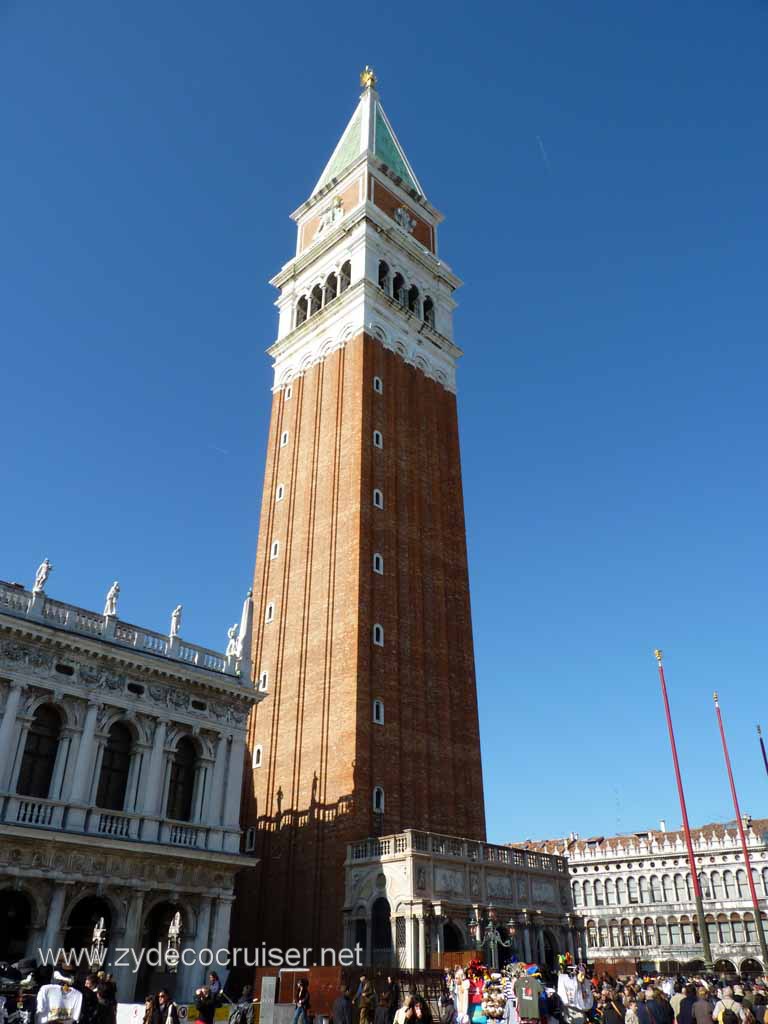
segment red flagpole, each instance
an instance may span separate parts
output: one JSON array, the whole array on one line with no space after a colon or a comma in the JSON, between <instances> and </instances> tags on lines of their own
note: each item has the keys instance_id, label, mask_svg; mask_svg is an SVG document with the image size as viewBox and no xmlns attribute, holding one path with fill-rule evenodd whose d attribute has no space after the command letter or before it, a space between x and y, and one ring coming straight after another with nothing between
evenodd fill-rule
<instances>
[{"instance_id":1,"label":"red flagpole","mask_svg":"<svg viewBox=\"0 0 768 1024\"><path fill-rule=\"evenodd\" d=\"M766 773L768 776L768 757L766 754L766 750L762 735L761 725L757 724L757 730L765 768L766 769Z\"/></svg>"},{"instance_id":2,"label":"red flagpole","mask_svg":"<svg viewBox=\"0 0 768 1024\"><path fill-rule=\"evenodd\" d=\"M701 887L697 870L679 764L662 660L662 651L657 649L654 653L658 664L658 669L667 723L684 830L695 900L700 939L702 944L704 955L705 969L711 971L713 964L708 932L704 914Z\"/></svg>"},{"instance_id":3,"label":"red flagpole","mask_svg":"<svg viewBox=\"0 0 768 1024\"><path fill-rule=\"evenodd\" d=\"M713 696L729 781L737 824L743 852L747 877L756 918L757 929L760 944L764 970L768 968L768 952L759 903L752 874L751 863L734 781L717 692Z\"/></svg>"}]
</instances>

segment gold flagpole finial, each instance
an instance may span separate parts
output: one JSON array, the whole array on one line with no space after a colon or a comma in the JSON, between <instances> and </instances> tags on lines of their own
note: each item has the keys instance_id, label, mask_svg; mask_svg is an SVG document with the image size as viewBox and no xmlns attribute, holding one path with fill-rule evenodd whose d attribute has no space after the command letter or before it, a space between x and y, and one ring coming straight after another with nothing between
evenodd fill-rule
<instances>
[{"instance_id":1,"label":"gold flagpole finial","mask_svg":"<svg viewBox=\"0 0 768 1024\"><path fill-rule=\"evenodd\" d=\"M374 70L367 64L360 75L360 85L365 88L374 88L377 83L377 79Z\"/></svg>"},{"instance_id":2,"label":"gold flagpole finial","mask_svg":"<svg viewBox=\"0 0 768 1024\"><path fill-rule=\"evenodd\" d=\"M718 692L714 691L713 695L713 699L716 706L718 705Z\"/></svg>"},{"instance_id":3,"label":"gold flagpole finial","mask_svg":"<svg viewBox=\"0 0 768 1024\"><path fill-rule=\"evenodd\" d=\"M762 735L761 725L759 723L757 726L757 732L759 736L763 736Z\"/></svg>"},{"instance_id":4,"label":"gold flagpole finial","mask_svg":"<svg viewBox=\"0 0 768 1024\"><path fill-rule=\"evenodd\" d=\"M663 653L661 649L658 649L654 650L654 655L657 661L660 663L662 659Z\"/></svg>"}]
</instances>

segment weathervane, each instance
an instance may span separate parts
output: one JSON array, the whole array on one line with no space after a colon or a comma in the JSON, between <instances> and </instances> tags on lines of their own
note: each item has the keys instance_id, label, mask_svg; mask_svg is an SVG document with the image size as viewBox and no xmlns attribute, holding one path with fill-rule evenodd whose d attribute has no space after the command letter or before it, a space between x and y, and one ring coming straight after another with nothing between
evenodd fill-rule
<instances>
[{"instance_id":1,"label":"weathervane","mask_svg":"<svg viewBox=\"0 0 768 1024\"><path fill-rule=\"evenodd\" d=\"M373 69L367 64L360 75L360 85L365 88L375 88L377 81L377 79Z\"/></svg>"}]
</instances>

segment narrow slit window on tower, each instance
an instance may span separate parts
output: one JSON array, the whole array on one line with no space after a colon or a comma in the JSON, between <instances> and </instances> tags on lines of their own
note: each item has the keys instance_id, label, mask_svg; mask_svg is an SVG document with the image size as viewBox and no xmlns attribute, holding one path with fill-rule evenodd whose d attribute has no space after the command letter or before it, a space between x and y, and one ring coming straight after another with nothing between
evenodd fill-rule
<instances>
[{"instance_id":1,"label":"narrow slit window on tower","mask_svg":"<svg viewBox=\"0 0 768 1024\"><path fill-rule=\"evenodd\" d=\"M376 623L373 627L372 635L374 644L383 647L384 645L384 634L383 625Z\"/></svg>"},{"instance_id":2,"label":"narrow slit window on tower","mask_svg":"<svg viewBox=\"0 0 768 1024\"><path fill-rule=\"evenodd\" d=\"M374 447L381 449L383 448L383 437L381 432L376 429L373 433L373 443Z\"/></svg>"},{"instance_id":3,"label":"narrow slit window on tower","mask_svg":"<svg viewBox=\"0 0 768 1024\"><path fill-rule=\"evenodd\" d=\"M413 284L408 291L407 302L409 311L413 313L417 313L419 304L419 289Z\"/></svg>"},{"instance_id":4,"label":"narrow slit window on tower","mask_svg":"<svg viewBox=\"0 0 768 1024\"><path fill-rule=\"evenodd\" d=\"M284 397L286 401L292 399L292 385L290 384L285 387Z\"/></svg>"},{"instance_id":5,"label":"narrow slit window on tower","mask_svg":"<svg viewBox=\"0 0 768 1024\"><path fill-rule=\"evenodd\" d=\"M336 298L338 294L338 280L336 274L332 272L326 280L324 288L324 305Z\"/></svg>"},{"instance_id":6,"label":"narrow slit window on tower","mask_svg":"<svg viewBox=\"0 0 768 1024\"><path fill-rule=\"evenodd\" d=\"M391 278L390 269L388 265L385 261L381 260L378 266L378 285L387 295L391 295Z\"/></svg>"},{"instance_id":7,"label":"narrow slit window on tower","mask_svg":"<svg viewBox=\"0 0 768 1024\"><path fill-rule=\"evenodd\" d=\"M245 835L244 848L246 853L254 852L256 848L256 839L257 835L255 826L251 826L246 830Z\"/></svg>"},{"instance_id":8,"label":"narrow slit window on tower","mask_svg":"<svg viewBox=\"0 0 768 1024\"><path fill-rule=\"evenodd\" d=\"M266 692L268 688L268 672L265 670L260 673L258 687L259 692Z\"/></svg>"},{"instance_id":9,"label":"narrow slit window on tower","mask_svg":"<svg viewBox=\"0 0 768 1024\"><path fill-rule=\"evenodd\" d=\"M373 388L376 393L381 394L383 393L383 382L381 378L377 376L373 376Z\"/></svg>"},{"instance_id":10,"label":"narrow slit window on tower","mask_svg":"<svg viewBox=\"0 0 768 1024\"><path fill-rule=\"evenodd\" d=\"M403 277L399 272L394 276L393 285L392 297L401 304L405 306L406 300L406 293L405 281Z\"/></svg>"},{"instance_id":11,"label":"narrow slit window on tower","mask_svg":"<svg viewBox=\"0 0 768 1024\"><path fill-rule=\"evenodd\" d=\"M271 546L270 555L270 559L273 560L277 558L279 553L279 541L274 540Z\"/></svg>"},{"instance_id":12,"label":"narrow slit window on tower","mask_svg":"<svg viewBox=\"0 0 768 1024\"><path fill-rule=\"evenodd\" d=\"M265 622L270 623L274 620L274 603L270 602L267 606L265 616Z\"/></svg>"},{"instance_id":13,"label":"narrow slit window on tower","mask_svg":"<svg viewBox=\"0 0 768 1024\"><path fill-rule=\"evenodd\" d=\"M280 483L277 487L276 492L276 501L282 501L284 497L285 491L284 484Z\"/></svg>"},{"instance_id":14,"label":"narrow slit window on tower","mask_svg":"<svg viewBox=\"0 0 768 1024\"><path fill-rule=\"evenodd\" d=\"M435 327L435 309L433 300L428 296L424 298L423 309L423 321L433 328Z\"/></svg>"},{"instance_id":15,"label":"narrow slit window on tower","mask_svg":"<svg viewBox=\"0 0 768 1024\"><path fill-rule=\"evenodd\" d=\"M284 447L287 446L289 438L289 431L284 431L281 436L280 443L280 447Z\"/></svg>"},{"instance_id":16,"label":"narrow slit window on tower","mask_svg":"<svg viewBox=\"0 0 768 1024\"><path fill-rule=\"evenodd\" d=\"M351 282L351 265L350 261L345 261L340 268L339 287L339 294L344 292L349 286Z\"/></svg>"},{"instance_id":17,"label":"narrow slit window on tower","mask_svg":"<svg viewBox=\"0 0 768 1024\"><path fill-rule=\"evenodd\" d=\"M380 553L376 552L373 556L373 571L378 574L383 575L384 571L384 564L383 557Z\"/></svg>"},{"instance_id":18,"label":"narrow slit window on tower","mask_svg":"<svg viewBox=\"0 0 768 1024\"><path fill-rule=\"evenodd\" d=\"M315 285L310 294L310 302L309 315L310 317L318 312L322 308L323 302L323 290L320 284Z\"/></svg>"},{"instance_id":19,"label":"narrow slit window on tower","mask_svg":"<svg viewBox=\"0 0 768 1024\"><path fill-rule=\"evenodd\" d=\"M378 814L383 814L385 802L384 789L380 786L376 786L373 791L373 811Z\"/></svg>"},{"instance_id":20,"label":"narrow slit window on tower","mask_svg":"<svg viewBox=\"0 0 768 1024\"><path fill-rule=\"evenodd\" d=\"M373 701L373 721L375 724L382 725L384 724L384 704L379 698Z\"/></svg>"},{"instance_id":21,"label":"narrow slit window on tower","mask_svg":"<svg viewBox=\"0 0 768 1024\"><path fill-rule=\"evenodd\" d=\"M384 500L382 491L377 488L373 490L373 504L375 508L380 509L384 509Z\"/></svg>"},{"instance_id":22,"label":"narrow slit window on tower","mask_svg":"<svg viewBox=\"0 0 768 1024\"><path fill-rule=\"evenodd\" d=\"M263 753L261 745L257 745L253 748L252 763L252 767L255 769L261 767L262 761L262 753Z\"/></svg>"},{"instance_id":23,"label":"narrow slit window on tower","mask_svg":"<svg viewBox=\"0 0 768 1024\"><path fill-rule=\"evenodd\" d=\"M306 321L308 317L308 300L307 296L302 296L298 301L296 308L295 321L295 326L298 327Z\"/></svg>"}]
</instances>

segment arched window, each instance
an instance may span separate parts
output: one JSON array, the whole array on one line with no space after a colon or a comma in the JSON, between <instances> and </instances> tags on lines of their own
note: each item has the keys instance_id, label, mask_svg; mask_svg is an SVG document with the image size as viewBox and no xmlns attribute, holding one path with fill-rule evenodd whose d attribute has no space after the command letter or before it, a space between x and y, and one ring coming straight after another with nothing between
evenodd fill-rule
<instances>
[{"instance_id":1,"label":"arched window","mask_svg":"<svg viewBox=\"0 0 768 1024\"><path fill-rule=\"evenodd\" d=\"M377 430L373 430L373 443L374 447L381 449L383 448L383 436L381 432Z\"/></svg>"},{"instance_id":2,"label":"arched window","mask_svg":"<svg viewBox=\"0 0 768 1024\"><path fill-rule=\"evenodd\" d=\"M626 903L626 889L624 880L622 878L618 878L616 882L616 897L618 905L622 905Z\"/></svg>"},{"instance_id":3,"label":"arched window","mask_svg":"<svg viewBox=\"0 0 768 1024\"><path fill-rule=\"evenodd\" d=\"M573 901L574 907L582 906L582 891L581 882L575 881L572 887ZM591 945L595 945L595 943L590 943Z\"/></svg>"},{"instance_id":4,"label":"arched window","mask_svg":"<svg viewBox=\"0 0 768 1024\"><path fill-rule=\"evenodd\" d=\"M717 925L719 940L722 943L730 943L732 940L732 936L730 924L726 915L721 914L717 916Z\"/></svg>"},{"instance_id":5,"label":"arched window","mask_svg":"<svg viewBox=\"0 0 768 1024\"><path fill-rule=\"evenodd\" d=\"M373 389L376 393L381 394L383 393L383 382L381 378L377 376L373 376Z\"/></svg>"},{"instance_id":6,"label":"arched window","mask_svg":"<svg viewBox=\"0 0 768 1024\"><path fill-rule=\"evenodd\" d=\"M746 937L745 941L750 942L757 942L757 929L754 916L751 912L744 913L744 919L745 933Z\"/></svg>"},{"instance_id":7,"label":"arched window","mask_svg":"<svg viewBox=\"0 0 768 1024\"><path fill-rule=\"evenodd\" d=\"M607 925L602 921L598 923L599 947L607 947L609 942L609 937Z\"/></svg>"},{"instance_id":8,"label":"arched window","mask_svg":"<svg viewBox=\"0 0 768 1024\"><path fill-rule=\"evenodd\" d=\"M768 867L764 867L762 870L762 878L764 894L766 896L768 896Z\"/></svg>"},{"instance_id":9,"label":"arched window","mask_svg":"<svg viewBox=\"0 0 768 1024\"><path fill-rule=\"evenodd\" d=\"M726 899L733 899L736 895L736 888L734 876L732 871L726 870L723 877L725 894Z\"/></svg>"},{"instance_id":10,"label":"arched window","mask_svg":"<svg viewBox=\"0 0 768 1024\"><path fill-rule=\"evenodd\" d=\"M720 873L714 870L711 875L711 883L714 899L723 899L723 892L722 879Z\"/></svg>"},{"instance_id":11,"label":"arched window","mask_svg":"<svg viewBox=\"0 0 768 1024\"><path fill-rule=\"evenodd\" d=\"M265 614L265 623L268 624L272 622L274 618L275 607L273 602L269 602L267 606Z\"/></svg>"},{"instance_id":12,"label":"arched window","mask_svg":"<svg viewBox=\"0 0 768 1024\"><path fill-rule=\"evenodd\" d=\"M373 702L373 721L375 724L382 725L384 724L384 703L379 699L375 699Z\"/></svg>"},{"instance_id":13,"label":"arched window","mask_svg":"<svg viewBox=\"0 0 768 1024\"><path fill-rule=\"evenodd\" d=\"M707 915L705 919L707 931L710 943L714 943L718 942L718 933L717 926L715 919L712 915Z\"/></svg>"},{"instance_id":14,"label":"arched window","mask_svg":"<svg viewBox=\"0 0 768 1024\"><path fill-rule=\"evenodd\" d=\"M636 946L640 946L644 945L644 935L642 922L638 919L634 919L632 923L632 932L633 944Z\"/></svg>"},{"instance_id":15,"label":"arched window","mask_svg":"<svg viewBox=\"0 0 768 1024\"><path fill-rule=\"evenodd\" d=\"M384 646L384 633L383 626L377 623L373 625L372 635L374 644L378 646Z\"/></svg>"},{"instance_id":16,"label":"arched window","mask_svg":"<svg viewBox=\"0 0 768 1024\"><path fill-rule=\"evenodd\" d=\"M435 327L435 309L433 300L428 296L426 296L423 305L423 318L426 323L433 328Z\"/></svg>"},{"instance_id":17,"label":"arched window","mask_svg":"<svg viewBox=\"0 0 768 1024\"><path fill-rule=\"evenodd\" d=\"M693 924L687 916L681 918L680 926L681 928L681 940L684 945L692 944L698 940L695 938Z\"/></svg>"},{"instance_id":18,"label":"arched window","mask_svg":"<svg viewBox=\"0 0 768 1024\"><path fill-rule=\"evenodd\" d=\"M270 559L273 560L277 558L279 554L279 541L275 540L271 545L270 554Z\"/></svg>"},{"instance_id":19,"label":"arched window","mask_svg":"<svg viewBox=\"0 0 768 1024\"><path fill-rule=\"evenodd\" d=\"M384 571L384 564L382 555L376 551L373 556L373 570L375 573L383 575Z\"/></svg>"},{"instance_id":20,"label":"arched window","mask_svg":"<svg viewBox=\"0 0 768 1024\"><path fill-rule=\"evenodd\" d=\"M384 261L380 259L378 266L378 285L388 296L390 293L391 277L389 265Z\"/></svg>"},{"instance_id":21,"label":"arched window","mask_svg":"<svg viewBox=\"0 0 768 1024\"><path fill-rule=\"evenodd\" d=\"M699 874L699 881L703 898L710 899L712 895L709 876L703 872Z\"/></svg>"},{"instance_id":22,"label":"arched window","mask_svg":"<svg viewBox=\"0 0 768 1024\"><path fill-rule=\"evenodd\" d=\"M677 902L684 902L687 898L685 883L682 875L676 874L674 877L674 882L675 898Z\"/></svg>"},{"instance_id":23,"label":"arched window","mask_svg":"<svg viewBox=\"0 0 768 1024\"><path fill-rule=\"evenodd\" d=\"M343 293L349 286L351 282L351 265L350 261L345 261L340 268L340 273L339 294Z\"/></svg>"},{"instance_id":24,"label":"arched window","mask_svg":"<svg viewBox=\"0 0 768 1024\"><path fill-rule=\"evenodd\" d=\"M406 303L407 292L403 276L399 272L394 276L393 283L393 298L404 306Z\"/></svg>"},{"instance_id":25,"label":"arched window","mask_svg":"<svg viewBox=\"0 0 768 1024\"><path fill-rule=\"evenodd\" d=\"M103 754L96 800L96 805L101 808L119 811L124 810L126 793L131 760L132 738L129 728L123 722L115 722L110 728Z\"/></svg>"},{"instance_id":26,"label":"arched window","mask_svg":"<svg viewBox=\"0 0 768 1024\"><path fill-rule=\"evenodd\" d=\"M672 902L675 897L675 893L672 878L668 875L664 875L662 879L663 897L665 902Z\"/></svg>"},{"instance_id":27,"label":"arched window","mask_svg":"<svg viewBox=\"0 0 768 1024\"><path fill-rule=\"evenodd\" d=\"M731 924L735 943L743 943L745 940L744 924L739 914L733 913L731 916Z\"/></svg>"},{"instance_id":28,"label":"arched window","mask_svg":"<svg viewBox=\"0 0 768 1024\"><path fill-rule=\"evenodd\" d=\"M408 291L407 296L407 303L409 311L413 313L418 313L419 301L419 289L413 284Z\"/></svg>"},{"instance_id":29,"label":"arched window","mask_svg":"<svg viewBox=\"0 0 768 1024\"><path fill-rule=\"evenodd\" d=\"M260 692L266 692L268 688L268 672L266 671L262 671L259 677L259 683L258 688Z\"/></svg>"},{"instance_id":30,"label":"arched window","mask_svg":"<svg viewBox=\"0 0 768 1024\"><path fill-rule=\"evenodd\" d=\"M594 921L589 921L587 927L587 940L589 947L594 948L598 946L598 931Z\"/></svg>"},{"instance_id":31,"label":"arched window","mask_svg":"<svg viewBox=\"0 0 768 1024\"><path fill-rule=\"evenodd\" d=\"M171 763L171 767L166 816L171 819L181 821L191 821L197 755L193 740L187 736L183 736L178 743Z\"/></svg>"},{"instance_id":32,"label":"arched window","mask_svg":"<svg viewBox=\"0 0 768 1024\"><path fill-rule=\"evenodd\" d=\"M285 491L284 484L280 483L277 487L276 492L276 501L282 501L284 497Z\"/></svg>"},{"instance_id":33,"label":"arched window","mask_svg":"<svg viewBox=\"0 0 768 1024\"><path fill-rule=\"evenodd\" d=\"M252 761L252 765L253 769L260 768L262 764L262 760L263 750L261 745L257 745L253 747Z\"/></svg>"},{"instance_id":34,"label":"arched window","mask_svg":"<svg viewBox=\"0 0 768 1024\"><path fill-rule=\"evenodd\" d=\"M639 880L639 900L641 904L646 904L650 902L650 894L648 881L645 876L641 876Z\"/></svg>"},{"instance_id":35,"label":"arched window","mask_svg":"<svg viewBox=\"0 0 768 1024\"><path fill-rule=\"evenodd\" d=\"M280 444L281 448L287 446L289 438L289 431L284 431L281 435Z\"/></svg>"},{"instance_id":36,"label":"arched window","mask_svg":"<svg viewBox=\"0 0 768 1024\"><path fill-rule=\"evenodd\" d=\"M616 920L610 920L609 927L611 945L618 946L621 944L621 934L619 924Z\"/></svg>"},{"instance_id":37,"label":"arched window","mask_svg":"<svg viewBox=\"0 0 768 1024\"><path fill-rule=\"evenodd\" d=\"M605 888L605 893L606 903L608 906L612 906L616 904L615 885L613 879L606 879Z\"/></svg>"},{"instance_id":38,"label":"arched window","mask_svg":"<svg viewBox=\"0 0 768 1024\"><path fill-rule=\"evenodd\" d=\"M338 294L338 281L335 273L331 273L326 280L324 288L323 301L323 305L324 305L336 298Z\"/></svg>"},{"instance_id":39,"label":"arched window","mask_svg":"<svg viewBox=\"0 0 768 1024\"><path fill-rule=\"evenodd\" d=\"M604 889L603 882L598 878L594 883L595 905L599 907L605 905Z\"/></svg>"},{"instance_id":40,"label":"arched window","mask_svg":"<svg viewBox=\"0 0 768 1024\"><path fill-rule=\"evenodd\" d=\"M692 877L690 872L686 874L685 882L685 886L686 898L691 901L694 897L692 881Z\"/></svg>"},{"instance_id":41,"label":"arched window","mask_svg":"<svg viewBox=\"0 0 768 1024\"><path fill-rule=\"evenodd\" d=\"M62 723L58 713L51 705L42 705L36 710L27 735L16 789L18 794L43 799L48 798L56 759Z\"/></svg>"},{"instance_id":42,"label":"arched window","mask_svg":"<svg viewBox=\"0 0 768 1024\"><path fill-rule=\"evenodd\" d=\"M675 917L670 917L669 922L670 940L672 945L681 945L681 934L680 925Z\"/></svg>"},{"instance_id":43,"label":"arched window","mask_svg":"<svg viewBox=\"0 0 768 1024\"><path fill-rule=\"evenodd\" d=\"M245 837L244 848L245 852L254 852L256 847L256 835L257 835L255 826L250 826L245 833Z\"/></svg>"},{"instance_id":44,"label":"arched window","mask_svg":"<svg viewBox=\"0 0 768 1024\"><path fill-rule=\"evenodd\" d=\"M660 945L670 945L669 928L667 922L662 918L657 918L656 923L657 931Z\"/></svg>"},{"instance_id":45,"label":"arched window","mask_svg":"<svg viewBox=\"0 0 768 1024\"><path fill-rule=\"evenodd\" d=\"M632 935L629 921L625 919L622 920L620 925L621 941L623 946L630 946L632 943Z\"/></svg>"},{"instance_id":46,"label":"arched window","mask_svg":"<svg viewBox=\"0 0 768 1024\"><path fill-rule=\"evenodd\" d=\"M384 500L382 491L377 488L373 490L373 504L375 508L380 509L384 509Z\"/></svg>"},{"instance_id":47,"label":"arched window","mask_svg":"<svg viewBox=\"0 0 768 1024\"><path fill-rule=\"evenodd\" d=\"M749 894L748 881L746 871L743 869L739 869L736 874L736 884L737 892L739 897L745 897Z\"/></svg>"},{"instance_id":48,"label":"arched window","mask_svg":"<svg viewBox=\"0 0 768 1024\"><path fill-rule=\"evenodd\" d=\"M592 883L588 880L586 880L583 885L584 899L584 906L594 906L594 901Z\"/></svg>"},{"instance_id":49,"label":"arched window","mask_svg":"<svg viewBox=\"0 0 768 1024\"><path fill-rule=\"evenodd\" d=\"M380 786L376 786L373 791L373 811L378 814L383 814L385 801L384 789Z\"/></svg>"},{"instance_id":50,"label":"arched window","mask_svg":"<svg viewBox=\"0 0 768 1024\"><path fill-rule=\"evenodd\" d=\"M651 895L651 901L655 903L663 901L663 893L661 881L656 875L652 876L650 881Z\"/></svg>"},{"instance_id":51,"label":"arched window","mask_svg":"<svg viewBox=\"0 0 768 1024\"><path fill-rule=\"evenodd\" d=\"M302 296L298 301L296 308L295 321L295 326L298 327L306 321L308 317L308 300L307 296Z\"/></svg>"},{"instance_id":52,"label":"arched window","mask_svg":"<svg viewBox=\"0 0 768 1024\"><path fill-rule=\"evenodd\" d=\"M627 880L628 900L629 904L635 904L639 902L638 885L637 880L634 876L630 876Z\"/></svg>"},{"instance_id":53,"label":"arched window","mask_svg":"<svg viewBox=\"0 0 768 1024\"><path fill-rule=\"evenodd\" d=\"M645 944L651 946L655 946L657 943L655 924L651 918L646 918L644 921Z\"/></svg>"},{"instance_id":54,"label":"arched window","mask_svg":"<svg viewBox=\"0 0 768 1024\"><path fill-rule=\"evenodd\" d=\"M284 392L284 400L286 401L291 400L292 396L292 385L288 384Z\"/></svg>"},{"instance_id":55,"label":"arched window","mask_svg":"<svg viewBox=\"0 0 768 1024\"><path fill-rule=\"evenodd\" d=\"M323 302L323 290L320 284L316 284L313 288L310 294L309 305L309 315L310 317L321 310Z\"/></svg>"}]
</instances>

